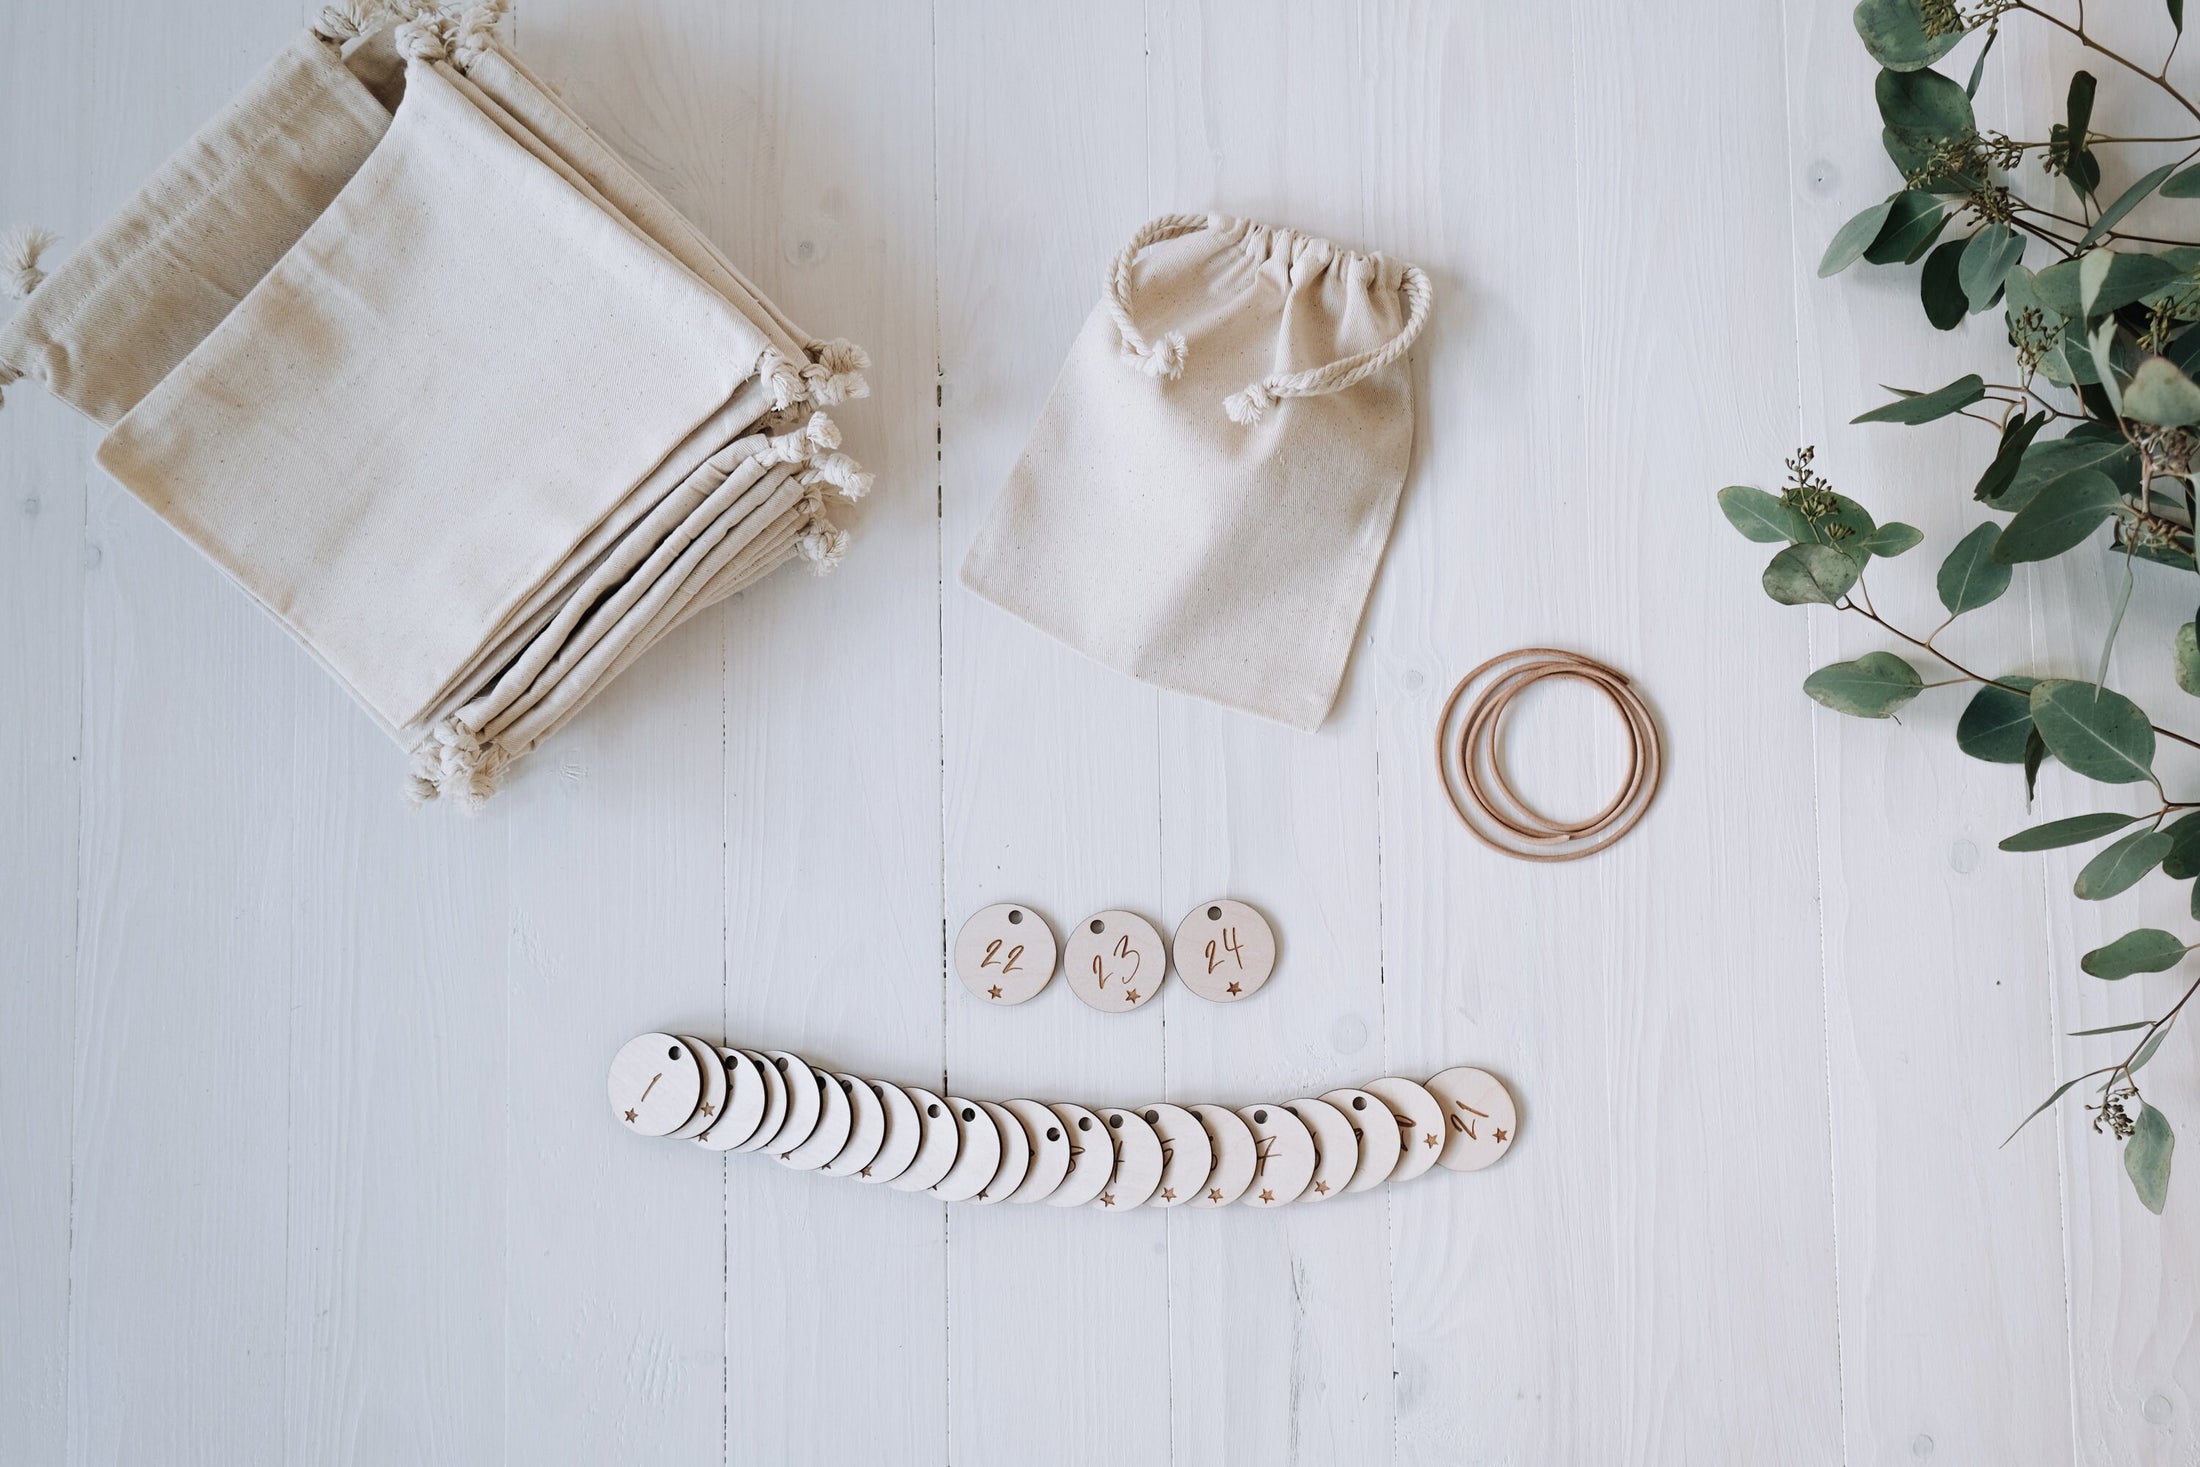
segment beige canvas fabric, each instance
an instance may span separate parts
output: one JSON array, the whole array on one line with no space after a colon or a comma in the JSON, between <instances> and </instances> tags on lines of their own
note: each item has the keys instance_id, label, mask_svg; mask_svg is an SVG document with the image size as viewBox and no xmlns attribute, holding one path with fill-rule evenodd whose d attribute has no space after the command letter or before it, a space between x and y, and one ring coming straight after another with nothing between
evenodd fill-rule
<instances>
[{"instance_id":1,"label":"beige canvas fabric","mask_svg":"<svg viewBox=\"0 0 2200 1467\"><path fill-rule=\"evenodd\" d=\"M157 171L126 205L49 276L36 269L45 240L27 235L15 268L28 303L0 328L0 387L29 376L99 424L113 424L221 321L321 214L380 142L391 115L325 38L306 32L281 53L205 128Z\"/></svg>"},{"instance_id":2,"label":"beige canvas fabric","mask_svg":"<svg viewBox=\"0 0 2200 1467\"><path fill-rule=\"evenodd\" d=\"M270 608L414 754L415 792L485 798L502 772L719 587L729 566L755 577L798 555L828 567L846 544L821 501L869 487L826 417L800 406L817 384L795 372L796 401L761 368L779 355L777 315L753 320L568 169L548 164L523 127L450 65L442 37L414 30L402 102L382 144L292 249L182 363L113 428L100 461Z\"/></svg>"},{"instance_id":3,"label":"beige canvas fabric","mask_svg":"<svg viewBox=\"0 0 2200 1467\"><path fill-rule=\"evenodd\" d=\"M483 800L507 769L682 621L798 557L828 571L847 547L823 502L860 497L871 484L817 406L868 395L861 348L804 333L494 40L501 2L447 11L428 0L371 0L331 9L51 280L37 268L45 237L23 230L0 244L0 285L32 299L0 338L0 384L33 373L94 418L114 422L101 462L272 610L413 756L411 792Z\"/></svg>"},{"instance_id":4,"label":"beige canvas fabric","mask_svg":"<svg viewBox=\"0 0 2200 1467\"><path fill-rule=\"evenodd\" d=\"M1358 254L1292 231L1215 215L1168 215L1145 226L1111 266L1104 294L1075 341L1030 440L961 568L965 586L1098 661L1136 677L1311 731L1332 707L1401 495L1413 437L1412 386L1405 356L1430 312L1430 286L1423 272L1381 254Z\"/></svg>"}]
</instances>

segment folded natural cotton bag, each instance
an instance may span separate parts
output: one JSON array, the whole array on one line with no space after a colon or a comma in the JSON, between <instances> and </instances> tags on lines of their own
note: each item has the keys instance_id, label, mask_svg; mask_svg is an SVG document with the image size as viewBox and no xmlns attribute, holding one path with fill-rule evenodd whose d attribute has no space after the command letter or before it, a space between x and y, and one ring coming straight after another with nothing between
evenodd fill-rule
<instances>
[{"instance_id":1,"label":"folded natural cotton bag","mask_svg":"<svg viewBox=\"0 0 2200 1467\"><path fill-rule=\"evenodd\" d=\"M1102 298L1079 333L1028 444L961 569L967 587L1097 660L1133 676L1311 730L1333 705L1401 493L1413 438L1412 385L1404 357L1425 323L1432 299L1426 275L1383 254L1357 254L1293 231L1215 215L1167 215L1144 226L1112 265Z\"/></svg>"},{"instance_id":2,"label":"folded natural cotton bag","mask_svg":"<svg viewBox=\"0 0 2200 1467\"><path fill-rule=\"evenodd\" d=\"M100 461L270 608L414 755L413 793L484 799L511 761L536 745L673 626L799 555L829 569L847 541L823 514L824 492L857 498L869 485L815 405L866 395L861 350L803 334L492 38L498 4L452 13L415 4L332 12L51 279L0 335L0 376L35 372L89 416L115 419ZM272 159L301 181L271 203L261 176ZM178 274L219 283L178 300L166 282ZM249 227L250 252L223 244L223 219Z\"/></svg>"}]
</instances>

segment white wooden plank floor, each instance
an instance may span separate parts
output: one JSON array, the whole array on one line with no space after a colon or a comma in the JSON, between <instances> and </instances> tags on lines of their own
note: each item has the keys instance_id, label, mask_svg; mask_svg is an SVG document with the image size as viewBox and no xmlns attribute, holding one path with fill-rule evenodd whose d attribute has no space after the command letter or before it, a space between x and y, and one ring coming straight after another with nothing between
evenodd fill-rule
<instances>
[{"instance_id":1,"label":"white wooden plank floor","mask_svg":"<svg viewBox=\"0 0 2200 1467\"><path fill-rule=\"evenodd\" d=\"M402 804L400 757L278 628L91 463L92 432L26 383L0 421L0 1463L627 1462L2189 1463L2200 1460L2200 1188L2187 1166L2157 1221L2074 1110L1996 1143L2083 1053L2060 1032L2158 1009L2172 978L2082 987L2074 954L2172 900L2146 891L2074 913L2065 865L1993 852L2023 815L2016 781L1956 754L1950 704L1870 727L1815 712L1796 687L1811 666L1865 648L1854 629L1772 608L1711 496L1810 441L1842 488L1943 538L1962 525L1977 438L1845 426L1887 380L1938 381L1995 358L1997 324L1931 333L1895 274L1814 278L1823 240L1891 181L1844 0L1576 0L1554 7L1388 0L808 0L519 0L517 46L799 320L871 348L875 394L842 421L879 483L838 577L781 576L687 626L532 759L481 817ZM1338 713L1306 737L1103 673L961 592L953 576L1115 248L1149 214L1210 205L1393 251L1431 270L1439 311L1415 358L1422 416L1404 510ZM964 1209L636 1144L605 1118L599 1086L618 1042L679 1027L975 1096L1253 1101L1471 1061L1506 1074L1523 1103L1521 1143L1497 1169L1278 1215ZM0 214L82 237L318 8L306 0L0 0ZM1607 856L1556 870L1499 861L1455 827L1427 756L1432 719L1459 672L1517 644L1572 645L1637 673L1667 732L1669 782L1648 824ZM1095 1016L1058 985L1025 1009L981 1009L943 972L945 936L977 905L1013 896L1067 921L1118 904L1163 924L1223 889L1260 903L1281 930L1286 966L1257 1004L1218 1011L1179 988L1132 1016ZM1557 691L1523 709L1524 781L1555 803L1588 801L1618 769L1617 725ZM2082 557L2036 577L1989 622L2045 666L2081 666L2107 593ZM1987 85L2057 94L2069 55L2012 30ZM2172 1115L2200 1115L2191 1039L2179 1034L2148 1073ZM2133 624L2184 618L2161 579L2143 582Z\"/></svg>"}]
</instances>

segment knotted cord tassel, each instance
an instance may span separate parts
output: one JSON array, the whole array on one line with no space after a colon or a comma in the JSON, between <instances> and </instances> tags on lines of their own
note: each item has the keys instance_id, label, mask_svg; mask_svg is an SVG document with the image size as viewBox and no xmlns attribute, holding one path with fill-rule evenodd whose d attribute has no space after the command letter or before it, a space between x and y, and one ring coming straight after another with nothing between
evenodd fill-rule
<instances>
[{"instance_id":1,"label":"knotted cord tassel","mask_svg":"<svg viewBox=\"0 0 2200 1467\"><path fill-rule=\"evenodd\" d=\"M0 291L17 300L27 298L46 277L38 263L43 252L58 240L58 236L45 229L32 226L16 226L0 237Z\"/></svg>"},{"instance_id":2,"label":"knotted cord tassel","mask_svg":"<svg viewBox=\"0 0 2200 1467\"><path fill-rule=\"evenodd\" d=\"M1159 380L1174 381L1181 376L1186 360L1187 349L1185 338L1181 332L1169 332L1156 341L1144 344L1141 348L1126 351L1145 375Z\"/></svg>"},{"instance_id":3,"label":"knotted cord tassel","mask_svg":"<svg viewBox=\"0 0 2200 1467\"><path fill-rule=\"evenodd\" d=\"M868 381L862 374L872 365L868 353L861 347L841 339L811 344L809 351L815 360L800 371L811 399L821 406L832 406L849 400L869 397Z\"/></svg>"},{"instance_id":4,"label":"knotted cord tassel","mask_svg":"<svg viewBox=\"0 0 2200 1467\"><path fill-rule=\"evenodd\" d=\"M1278 396L1264 383L1253 383L1242 391L1227 398L1224 405L1227 416L1234 422L1246 426L1255 426L1261 422L1267 410L1279 401Z\"/></svg>"}]
</instances>

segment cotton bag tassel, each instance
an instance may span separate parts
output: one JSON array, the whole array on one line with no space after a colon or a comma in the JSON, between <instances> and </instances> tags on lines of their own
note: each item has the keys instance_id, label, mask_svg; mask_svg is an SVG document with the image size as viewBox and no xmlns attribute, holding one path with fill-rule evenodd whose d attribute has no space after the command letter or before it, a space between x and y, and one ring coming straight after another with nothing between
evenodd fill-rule
<instances>
[{"instance_id":1,"label":"cotton bag tassel","mask_svg":"<svg viewBox=\"0 0 2200 1467\"><path fill-rule=\"evenodd\" d=\"M808 388L801 369L776 349L766 348L758 363L758 372L771 386L773 411L786 413L807 396Z\"/></svg>"},{"instance_id":2,"label":"cotton bag tassel","mask_svg":"<svg viewBox=\"0 0 2200 1467\"><path fill-rule=\"evenodd\" d=\"M868 397L870 389L866 378L862 374L872 365L867 352L861 347L841 339L810 343L807 349L813 361L800 370L809 398L821 406L834 406L846 401Z\"/></svg>"},{"instance_id":3,"label":"cotton bag tassel","mask_svg":"<svg viewBox=\"0 0 2200 1467\"><path fill-rule=\"evenodd\" d=\"M821 500L813 493L799 502L798 510L810 518L796 541L797 552L811 563L813 573L821 577L831 573L839 564L848 549L850 538L848 532L834 524L824 513Z\"/></svg>"},{"instance_id":4,"label":"cotton bag tassel","mask_svg":"<svg viewBox=\"0 0 2200 1467\"><path fill-rule=\"evenodd\" d=\"M1224 406L1227 416L1235 423L1246 426L1256 426L1261 422L1267 410L1276 405L1280 398L1264 383L1256 382L1225 400Z\"/></svg>"},{"instance_id":5,"label":"cotton bag tassel","mask_svg":"<svg viewBox=\"0 0 2200 1467\"><path fill-rule=\"evenodd\" d=\"M510 759L503 747L493 741L486 742L452 718L445 718L414 749L406 797L415 804L424 803L445 795L454 797L468 811L478 811L500 786Z\"/></svg>"},{"instance_id":6,"label":"cotton bag tassel","mask_svg":"<svg viewBox=\"0 0 2200 1467\"><path fill-rule=\"evenodd\" d=\"M463 69L469 70L487 51L497 38L497 31L509 12L510 0L478 0L458 13L451 48L453 59Z\"/></svg>"},{"instance_id":7,"label":"cotton bag tassel","mask_svg":"<svg viewBox=\"0 0 2200 1467\"><path fill-rule=\"evenodd\" d=\"M874 484L874 476L863 469L851 456L839 451L842 439L837 425L823 412L813 412L799 430L784 431L792 427L786 415L767 419L767 431L780 430L771 439L765 455L768 462L804 465L801 482L808 487L823 485L833 488L843 499L853 502L867 496Z\"/></svg>"},{"instance_id":8,"label":"cotton bag tassel","mask_svg":"<svg viewBox=\"0 0 2200 1467\"><path fill-rule=\"evenodd\" d=\"M0 291L13 299L26 299L47 277L38 264L42 254L58 240L58 236L45 229L32 226L15 226L0 237Z\"/></svg>"}]
</instances>

